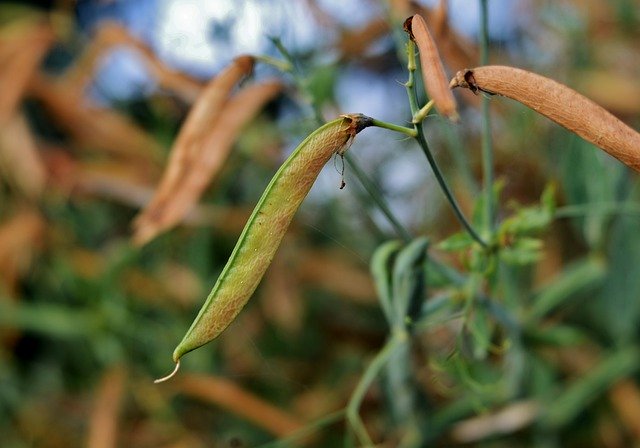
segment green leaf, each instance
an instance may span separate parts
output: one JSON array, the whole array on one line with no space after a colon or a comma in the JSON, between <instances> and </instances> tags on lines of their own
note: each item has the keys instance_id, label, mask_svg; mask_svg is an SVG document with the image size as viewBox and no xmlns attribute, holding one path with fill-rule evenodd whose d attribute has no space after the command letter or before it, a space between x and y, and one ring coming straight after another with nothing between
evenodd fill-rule
<instances>
[{"instance_id":1,"label":"green leaf","mask_svg":"<svg viewBox=\"0 0 640 448\"><path fill-rule=\"evenodd\" d=\"M389 324L395 320L393 311L391 307L392 297L391 273L393 262L402 245L401 241L393 240L380 245L373 254L370 267L378 297L383 311Z\"/></svg>"},{"instance_id":2,"label":"green leaf","mask_svg":"<svg viewBox=\"0 0 640 448\"><path fill-rule=\"evenodd\" d=\"M440 242L437 246L440 250L450 252L455 252L464 250L469 248L473 245L474 241L472 237L466 232L460 232L452 235L446 239Z\"/></svg>"},{"instance_id":3,"label":"green leaf","mask_svg":"<svg viewBox=\"0 0 640 448\"><path fill-rule=\"evenodd\" d=\"M506 263L517 265L527 265L537 262L540 258L542 254L543 242L539 239L523 237L516 240L514 244L509 247L501 249L500 254L501 259Z\"/></svg>"},{"instance_id":4,"label":"green leaf","mask_svg":"<svg viewBox=\"0 0 640 448\"><path fill-rule=\"evenodd\" d=\"M537 295L528 314L528 321L534 321L546 315L560 305L565 304L568 300L582 291L591 290L604 281L606 274L606 267L602 260L594 257L592 257L575 263L568 267L550 284Z\"/></svg>"},{"instance_id":5,"label":"green leaf","mask_svg":"<svg viewBox=\"0 0 640 448\"><path fill-rule=\"evenodd\" d=\"M414 240L405 247L398 255L395 261L393 272L393 296L392 307L394 310L396 321L396 325L404 326L404 319L410 314L410 309L421 289L420 287L424 280L423 273L423 265L427 257L427 248L430 241L425 237L421 237Z\"/></svg>"}]
</instances>

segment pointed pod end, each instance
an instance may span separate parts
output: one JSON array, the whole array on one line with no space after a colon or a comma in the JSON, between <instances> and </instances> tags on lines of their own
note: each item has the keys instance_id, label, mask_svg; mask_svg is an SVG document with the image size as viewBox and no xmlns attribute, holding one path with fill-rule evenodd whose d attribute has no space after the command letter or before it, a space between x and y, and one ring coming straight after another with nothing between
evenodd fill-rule
<instances>
[{"instance_id":1,"label":"pointed pod end","mask_svg":"<svg viewBox=\"0 0 640 448\"><path fill-rule=\"evenodd\" d=\"M473 82L470 83L469 81L473 81L473 71L470 69L464 69L457 72L456 74L451 80L449 84L450 89L453 89L457 87L468 88L474 90L473 86Z\"/></svg>"},{"instance_id":2,"label":"pointed pod end","mask_svg":"<svg viewBox=\"0 0 640 448\"><path fill-rule=\"evenodd\" d=\"M158 384L166 381L172 378L178 371L180 367L180 361L179 358L176 362L174 369L170 374L164 377L154 380L154 384Z\"/></svg>"}]
</instances>

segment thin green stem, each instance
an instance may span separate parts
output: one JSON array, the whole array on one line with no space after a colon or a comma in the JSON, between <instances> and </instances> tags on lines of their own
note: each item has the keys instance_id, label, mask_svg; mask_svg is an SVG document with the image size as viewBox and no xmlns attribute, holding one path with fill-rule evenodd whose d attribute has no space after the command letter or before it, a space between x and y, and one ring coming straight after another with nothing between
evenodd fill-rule
<instances>
[{"instance_id":1,"label":"thin green stem","mask_svg":"<svg viewBox=\"0 0 640 448\"><path fill-rule=\"evenodd\" d=\"M561 207L555 210L554 216L556 219L574 217L580 217L590 215L615 215L615 214L636 216L640 215L640 205L632 202L605 202L601 203L595 202L596 203L578 204Z\"/></svg>"},{"instance_id":2,"label":"thin green stem","mask_svg":"<svg viewBox=\"0 0 640 448\"><path fill-rule=\"evenodd\" d=\"M304 96L305 102L307 102L311 109L314 115L314 117L318 125L323 125L325 122L316 99L314 95L309 91L307 78L301 69L297 65L295 60L278 37L272 37L271 40L281 54L290 65L291 69L288 71L293 77L299 92Z\"/></svg>"},{"instance_id":3,"label":"thin green stem","mask_svg":"<svg viewBox=\"0 0 640 448\"><path fill-rule=\"evenodd\" d=\"M465 217L447 183L437 163L430 150L421 126L419 126L417 140L426 157L441 188L447 199L451 205L456 216L460 222L470 235L475 240L483 247L487 247L487 244L476 231Z\"/></svg>"},{"instance_id":4,"label":"thin green stem","mask_svg":"<svg viewBox=\"0 0 640 448\"><path fill-rule=\"evenodd\" d=\"M421 124L414 123L414 128L416 131L416 139L419 145L425 154L437 180L443 192L453 208L455 214L461 223L471 236L483 247L487 247L487 244L479 235L467 220L461 210L456 200L448 186L428 146ZM405 85L409 101L412 117L420 116L420 109L418 105L414 74L416 70L415 44L409 39L406 46L408 61L407 65L408 73L408 79ZM429 102L425 107L429 106Z\"/></svg>"},{"instance_id":5,"label":"thin green stem","mask_svg":"<svg viewBox=\"0 0 640 448\"><path fill-rule=\"evenodd\" d=\"M390 130L397 132L402 133L410 137L415 138L417 135L417 131L413 128L411 128L382 121L383 120L372 119L371 121L372 125L378 127Z\"/></svg>"},{"instance_id":6,"label":"thin green stem","mask_svg":"<svg viewBox=\"0 0 640 448\"><path fill-rule=\"evenodd\" d=\"M405 86L407 92L412 118L419 110L417 99L417 95L415 93L415 79L416 63L415 46L414 41L408 40L406 46L407 60L408 80L406 81Z\"/></svg>"},{"instance_id":7,"label":"thin green stem","mask_svg":"<svg viewBox=\"0 0 640 448\"><path fill-rule=\"evenodd\" d=\"M411 234L396 218L381 194L375 185L366 175L355 160L349 154L345 154L345 158L354 174L373 201L385 216L396 232L400 236L405 240L408 241L412 238Z\"/></svg>"},{"instance_id":8,"label":"thin green stem","mask_svg":"<svg viewBox=\"0 0 640 448\"><path fill-rule=\"evenodd\" d=\"M264 444L259 446L259 448L287 448L293 445L291 444L323 428L331 425L343 419L345 415L345 410L340 410L320 418L315 421L310 423L304 427L281 439Z\"/></svg>"},{"instance_id":9,"label":"thin green stem","mask_svg":"<svg viewBox=\"0 0 640 448\"><path fill-rule=\"evenodd\" d=\"M369 435L359 414L359 409L366 393L377 376L395 350L400 346L408 341L408 336L405 331L394 333L382 349L374 358L368 366L356 387L350 399L346 409L346 416L348 421L359 440L362 445L368 447L373 447L374 445Z\"/></svg>"},{"instance_id":10,"label":"thin green stem","mask_svg":"<svg viewBox=\"0 0 640 448\"><path fill-rule=\"evenodd\" d=\"M493 192L494 172L493 168L494 162L491 129L491 121L489 109L489 98L482 95L482 108L481 112L482 120L482 140L481 144L482 148L483 182L484 200L484 230L489 235L493 234L495 217ZM488 62L488 0L480 0L481 13L480 18L481 22L480 27L480 64L485 66Z\"/></svg>"},{"instance_id":11,"label":"thin green stem","mask_svg":"<svg viewBox=\"0 0 640 448\"><path fill-rule=\"evenodd\" d=\"M376 205L386 217L399 236L408 241L413 236L400 223L395 217L386 201L375 185L352 157L348 153L345 157L355 176ZM304 95L314 114L315 119L320 126L325 122L323 118L318 104L308 88L308 84L305 76L301 69L297 66L293 57L284 46L279 38L275 37L270 39L285 59L291 66L291 70L289 71L295 80L298 90ZM413 129L395 125L378 120L374 120L374 126L382 127L409 135L413 137Z\"/></svg>"},{"instance_id":12,"label":"thin green stem","mask_svg":"<svg viewBox=\"0 0 640 448\"><path fill-rule=\"evenodd\" d=\"M278 59L270 56L264 55L258 55L254 57L258 61L265 63L274 67L284 73L292 73L293 67L290 61Z\"/></svg>"}]
</instances>

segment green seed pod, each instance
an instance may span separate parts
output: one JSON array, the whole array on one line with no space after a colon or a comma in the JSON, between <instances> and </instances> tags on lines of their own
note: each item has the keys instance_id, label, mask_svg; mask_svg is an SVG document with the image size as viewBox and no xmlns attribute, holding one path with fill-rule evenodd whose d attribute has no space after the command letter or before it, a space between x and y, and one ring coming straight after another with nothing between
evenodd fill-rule
<instances>
[{"instance_id":1,"label":"green seed pod","mask_svg":"<svg viewBox=\"0 0 640 448\"><path fill-rule=\"evenodd\" d=\"M226 329L249 300L270 264L295 213L308 193L321 170L334 154L343 154L348 148L356 134L373 123L370 118L360 114L350 114L325 124L310 135L296 148L271 180L251 215L226 265L196 318L182 340L174 350L173 357L176 367L171 374L155 382L160 382L171 378L178 369L180 360L183 355L211 341Z\"/></svg>"}]
</instances>

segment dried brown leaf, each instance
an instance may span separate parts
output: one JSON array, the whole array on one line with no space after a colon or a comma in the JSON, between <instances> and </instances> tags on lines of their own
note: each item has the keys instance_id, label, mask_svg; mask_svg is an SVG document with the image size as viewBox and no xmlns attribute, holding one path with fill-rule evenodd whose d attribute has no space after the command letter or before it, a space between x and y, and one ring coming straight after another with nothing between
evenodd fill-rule
<instances>
[{"instance_id":1,"label":"dried brown leaf","mask_svg":"<svg viewBox=\"0 0 640 448\"><path fill-rule=\"evenodd\" d=\"M444 67L434 40L429 31L425 21L420 15L416 14L405 21L405 27L410 36L415 42L418 48L420 57L420 62L425 88L429 96L434 102L435 108L443 115L453 121L457 121L459 119L457 111L456 101L449 87L449 82L445 72Z\"/></svg>"},{"instance_id":2,"label":"dried brown leaf","mask_svg":"<svg viewBox=\"0 0 640 448\"><path fill-rule=\"evenodd\" d=\"M32 134L24 117L20 114L15 114L0 124L0 173L21 191L25 195L31 198L38 198L43 191L46 181L46 169L37 148Z\"/></svg>"},{"instance_id":3,"label":"dried brown leaf","mask_svg":"<svg viewBox=\"0 0 640 448\"><path fill-rule=\"evenodd\" d=\"M302 423L294 416L270 404L227 379L211 376L188 374L183 374L177 381L176 389L181 393L200 400L217 405L251 422L278 437L285 436L303 427Z\"/></svg>"},{"instance_id":4,"label":"dried brown leaf","mask_svg":"<svg viewBox=\"0 0 640 448\"><path fill-rule=\"evenodd\" d=\"M637 383L632 379L628 378L620 381L613 386L609 391L608 395L613 407L630 434L636 442L640 440L640 390Z\"/></svg>"},{"instance_id":5,"label":"dried brown leaf","mask_svg":"<svg viewBox=\"0 0 640 448\"><path fill-rule=\"evenodd\" d=\"M64 82L82 89L88 85L101 58L109 51L116 47L125 47L136 50L160 86L165 89L176 94L180 98L189 103L194 103L204 87L200 82L185 74L167 67L145 43L131 34L127 29L118 23L107 21L101 24L92 40L71 68L63 76Z\"/></svg>"},{"instance_id":6,"label":"dried brown leaf","mask_svg":"<svg viewBox=\"0 0 640 448\"><path fill-rule=\"evenodd\" d=\"M147 165L151 161L152 165L161 159L162 151L159 144L150 135L127 118L110 110L98 108L89 104L80 91L73 85L60 83L41 75L32 77L29 87L30 92L35 98L41 101L43 106L50 114L51 118L74 138L79 146L108 152L132 159L142 159Z\"/></svg>"},{"instance_id":7,"label":"dried brown leaf","mask_svg":"<svg viewBox=\"0 0 640 448\"><path fill-rule=\"evenodd\" d=\"M340 53L343 58L349 59L355 56L360 56L374 43L381 37L385 35L389 30L389 26L387 22L384 18L375 18L361 28L356 30L345 32L341 37L338 46Z\"/></svg>"},{"instance_id":8,"label":"dried brown leaf","mask_svg":"<svg viewBox=\"0 0 640 448\"><path fill-rule=\"evenodd\" d=\"M273 81L249 86L240 91L225 104L222 113L215 122L205 121L201 114L195 122L201 127L191 132L192 126L181 132L175 145L167 168L154 198L135 221L134 241L138 244L144 244L161 232L180 222L198 200L211 179L217 174L230 153L233 143L244 126L255 117L264 104L277 95L282 89L281 82ZM184 133L196 134L193 139L180 138Z\"/></svg>"}]
</instances>

